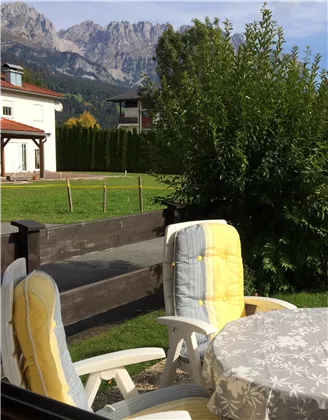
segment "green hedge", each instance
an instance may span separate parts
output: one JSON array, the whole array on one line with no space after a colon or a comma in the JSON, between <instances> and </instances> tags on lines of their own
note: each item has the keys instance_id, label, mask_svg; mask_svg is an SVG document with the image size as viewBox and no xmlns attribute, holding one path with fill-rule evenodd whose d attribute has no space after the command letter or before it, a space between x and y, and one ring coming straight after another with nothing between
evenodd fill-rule
<instances>
[{"instance_id":1,"label":"green hedge","mask_svg":"<svg viewBox=\"0 0 328 420\"><path fill-rule=\"evenodd\" d=\"M145 172L157 169L151 167L147 144L152 140L153 133L147 133L137 134L136 131L130 132L124 130L112 129L103 130L99 129L85 128L77 126L72 128L61 127L57 127L56 134L56 145L57 171L99 171L122 172L126 170L129 172Z\"/></svg>"}]
</instances>

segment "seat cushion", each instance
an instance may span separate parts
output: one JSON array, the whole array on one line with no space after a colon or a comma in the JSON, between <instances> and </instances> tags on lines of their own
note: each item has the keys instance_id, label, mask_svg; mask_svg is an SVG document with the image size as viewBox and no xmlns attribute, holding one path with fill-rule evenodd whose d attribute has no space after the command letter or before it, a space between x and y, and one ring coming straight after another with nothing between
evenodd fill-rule
<instances>
[{"instance_id":1,"label":"seat cushion","mask_svg":"<svg viewBox=\"0 0 328 420\"><path fill-rule=\"evenodd\" d=\"M55 282L49 275L41 271L34 271L18 284L14 291L14 305L13 316L14 328L24 359L24 375L27 381L29 389L34 392L83 409L88 410L88 406L82 383L75 370L66 344L66 338L61 316L59 293Z\"/></svg>"},{"instance_id":2,"label":"seat cushion","mask_svg":"<svg viewBox=\"0 0 328 420\"><path fill-rule=\"evenodd\" d=\"M243 268L239 235L235 227L225 224L203 223L184 228L176 232L174 251L174 303L176 315L194 318L212 324L219 331L229 322L237 319L244 315ZM197 341L199 345L209 339L203 335L197 334Z\"/></svg>"},{"instance_id":3,"label":"seat cushion","mask_svg":"<svg viewBox=\"0 0 328 420\"><path fill-rule=\"evenodd\" d=\"M114 404L110 407L106 407L96 413L108 419L115 420L129 419L158 412L173 411L188 411L192 419L197 419L201 420L206 419L219 419L215 415L210 412L206 406L209 400L209 394L200 386L192 384L184 384L173 386L143 394Z\"/></svg>"}]
</instances>

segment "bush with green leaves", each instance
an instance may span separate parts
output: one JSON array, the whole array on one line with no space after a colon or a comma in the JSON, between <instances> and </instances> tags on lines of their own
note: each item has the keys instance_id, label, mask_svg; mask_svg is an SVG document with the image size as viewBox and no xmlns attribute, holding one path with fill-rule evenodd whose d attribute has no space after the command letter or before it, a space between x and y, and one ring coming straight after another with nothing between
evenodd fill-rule
<instances>
[{"instance_id":1,"label":"bush with green leaves","mask_svg":"<svg viewBox=\"0 0 328 420\"><path fill-rule=\"evenodd\" d=\"M232 26L229 21L224 21L224 30L220 29L218 20L193 21L193 26L182 34L169 27L159 40L155 58L161 87L153 85L148 79L141 93L150 104L150 112L154 119L154 138L148 145L152 163L163 174L174 164L179 175L161 178L176 189L171 199L188 204L215 207L217 216L225 219L235 226L241 235L244 261L256 278L258 292L265 293L276 291L326 287L328 275L328 79L326 70L320 70L320 56L311 57L310 48L305 49L305 57L301 60L296 46L287 54L283 52L284 38L283 31L272 18L272 13L264 4L260 21L245 25L245 41L236 51L231 42Z\"/></svg>"}]
</instances>

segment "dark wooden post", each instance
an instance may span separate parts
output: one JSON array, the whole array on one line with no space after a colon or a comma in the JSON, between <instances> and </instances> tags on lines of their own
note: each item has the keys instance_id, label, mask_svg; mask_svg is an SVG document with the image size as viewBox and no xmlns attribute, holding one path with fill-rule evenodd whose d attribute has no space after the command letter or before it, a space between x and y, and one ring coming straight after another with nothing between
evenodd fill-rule
<instances>
[{"instance_id":1,"label":"dark wooden post","mask_svg":"<svg viewBox=\"0 0 328 420\"><path fill-rule=\"evenodd\" d=\"M1 137L1 176L4 177L5 175L5 161L4 144L4 138Z\"/></svg>"},{"instance_id":2,"label":"dark wooden post","mask_svg":"<svg viewBox=\"0 0 328 420\"><path fill-rule=\"evenodd\" d=\"M26 257L27 271L28 273L36 269L40 269L40 230L46 227L44 224L39 223L32 220L18 220L13 222L12 220L11 225L18 227L19 231L19 239L18 244L17 254L16 258Z\"/></svg>"},{"instance_id":3,"label":"dark wooden post","mask_svg":"<svg viewBox=\"0 0 328 420\"><path fill-rule=\"evenodd\" d=\"M43 179L45 178L45 174L44 157L44 144L45 140L44 139L40 139L39 141L40 159L40 178Z\"/></svg>"},{"instance_id":4,"label":"dark wooden post","mask_svg":"<svg viewBox=\"0 0 328 420\"><path fill-rule=\"evenodd\" d=\"M138 134L141 134L142 130L142 119L141 114L142 116L141 109L141 103L138 99L137 103L138 115Z\"/></svg>"},{"instance_id":5,"label":"dark wooden post","mask_svg":"<svg viewBox=\"0 0 328 420\"><path fill-rule=\"evenodd\" d=\"M184 221L185 211L185 205L182 205L178 203L164 201L166 202L162 202L168 207L165 211L165 225L167 226L171 224L178 223Z\"/></svg>"}]
</instances>

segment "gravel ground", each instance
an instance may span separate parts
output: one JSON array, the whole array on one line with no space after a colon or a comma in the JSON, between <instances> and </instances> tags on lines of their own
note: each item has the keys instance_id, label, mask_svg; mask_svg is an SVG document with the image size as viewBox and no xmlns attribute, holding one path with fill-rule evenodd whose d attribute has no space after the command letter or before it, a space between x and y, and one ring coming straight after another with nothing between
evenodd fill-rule
<instances>
[{"instance_id":1,"label":"gravel ground","mask_svg":"<svg viewBox=\"0 0 328 420\"><path fill-rule=\"evenodd\" d=\"M158 389L158 387L163 369L164 368L165 360L163 360L158 363L154 365L142 372L132 378L140 394L154 390ZM94 411L100 410L107 404L112 404L116 402L121 401L123 398L118 388L114 387L108 389L105 391L98 392L95 400L93 406ZM188 383L192 383L191 375L182 371L178 369L175 379L174 384Z\"/></svg>"}]
</instances>

